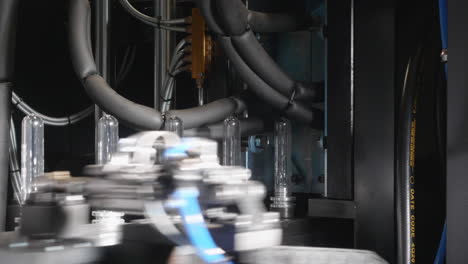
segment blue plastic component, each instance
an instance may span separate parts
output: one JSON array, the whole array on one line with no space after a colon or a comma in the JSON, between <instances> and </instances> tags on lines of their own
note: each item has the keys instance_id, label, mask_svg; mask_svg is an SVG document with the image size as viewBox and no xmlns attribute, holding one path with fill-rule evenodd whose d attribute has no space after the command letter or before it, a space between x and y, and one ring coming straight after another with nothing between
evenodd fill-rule
<instances>
[{"instance_id":1,"label":"blue plastic component","mask_svg":"<svg viewBox=\"0 0 468 264\"><path fill-rule=\"evenodd\" d=\"M176 146L167 149L163 154L163 156L167 158L174 157L187 157L188 153L187 152L194 146L193 143L197 141L192 138L181 138L181 143Z\"/></svg>"},{"instance_id":2,"label":"blue plastic component","mask_svg":"<svg viewBox=\"0 0 468 264\"><path fill-rule=\"evenodd\" d=\"M233 264L224 254L224 251L217 246L206 226L204 220L198 201L199 191L194 188L185 188L181 189L177 189L172 195L172 198L177 199L167 205L178 209L182 217L184 227L187 235L192 244L197 250L198 254L202 260L208 263L222 263Z\"/></svg>"},{"instance_id":3,"label":"blue plastic component","mask_svg":"<svg viewBox=\"0 0 468 264\"><path fill-rule=\"evenodd\" d=\"M448 21L447 0L439 0L439 15L441 31L442 45L443 50L448 48Z\"/></svg>"},{"instance_id":4,"label":"blue plastic component","mask_svg":"<svg viewBox=\"0 0 468 264\"><path fill-rule=\"evenodd\" d=\"M440 27L442 43L442 49L448 50L448 7L447 0L439 0L439 11ZM446 76L447 78L448 74L448 63L445 63L444 68Z\"/></svg>"},{"instance_id":5,"label":"blue plastic component","mask_svg":"<svg viewBox=\"0 0 468 264\"><path fill-rule=\"evenodd\" d=\"M187 144L181 144L174 147L169 148L164 151L163 155L165 158L178 157L187 157L187 151L189 150L190 146Z\"/></svg>"},{"instance_id":6,"label":"blue plastic component","mask_svg":"<svg viewBox=\"0 0 468 264\"><path fill-rule=\"evenodd\" d=\"M441 264L445 263L446 249L446 224L445 222L442 234L441 239L439 246L434 262L434 264Z\"/></svg>"}]
</instances>

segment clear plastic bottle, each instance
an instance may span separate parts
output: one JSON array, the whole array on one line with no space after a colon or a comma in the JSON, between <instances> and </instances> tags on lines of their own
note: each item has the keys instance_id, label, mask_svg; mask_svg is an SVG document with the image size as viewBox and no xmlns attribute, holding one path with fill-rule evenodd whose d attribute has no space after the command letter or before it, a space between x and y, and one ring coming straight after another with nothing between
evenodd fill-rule
<instances>
[{"instance_id":1,"label":"clear plastic bottle","mask_svg":"<svg viewBox=\"0 0 468 264\"><path fill-rule=\"evenodd\" d=\"M224 125L223 148L223 166L241 166L241 133L240 122L236 117L232 116L224 120Z\"/></svg>"},{"instance_id":2,"label":"clear plastic bottle","mask_svg":"<svg viewBox=\"0 0 468 264\"><path fill-rule=\"evenodd\" d=\"M176 116L170 116L166 121L166 126L165 124L166 129L164 130L176 133L179 137L183 137L183 133L184 129L183 122L181 119Z\"/></svg>"},{"instance_id":3,"label":"clear plastic bottle","mask_svg":"<svg viewBox=\"0 0 468 264\"><path fill-rule=\"evenodd\" d=\"M33 180L44 173L44 123L42 118L36 115L32 114L23 118L22 122L21 165L21 178L22 180L20 189L21 193L22 201L26 201L30 193L34 191Z\"/></svg>"},{"instance_id":4,"label":"clear plastic bottle","mask_svg":"<svg viewBox=\"0 0 468 264\"><path fill-rule=\"evenodd\" d=\"M291 182L291 126L290 121L286 119L279 120L275 123L274 156L274 164L275 186L275 196L280 197L285 197L291 194L290 188Z\"/></svg>"},{"instance_id":5,"label":"clear plastic bottle","mask_svg":"<svg viewBox=\"0 0 468 264\"><path fill-rule=\"evenodd\" d=\"M104 114L100 119L98 123L97 132L98 141L97 160L97 164L106 164L111 160L112 154L116 152L118 147L119 133L119 125L118 120L114 117L110 115Z\"/></svg>"}]
</instances>

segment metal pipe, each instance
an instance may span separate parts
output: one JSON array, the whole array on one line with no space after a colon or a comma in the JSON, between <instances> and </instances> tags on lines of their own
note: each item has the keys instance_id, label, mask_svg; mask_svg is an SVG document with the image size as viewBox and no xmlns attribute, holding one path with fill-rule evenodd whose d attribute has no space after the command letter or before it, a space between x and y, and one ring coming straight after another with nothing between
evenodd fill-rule
<instances>
[{"instance_id":1,"label":"metal pipe","mask_svg":"<svg viewBox=\"0 0 468 264\"><path fill-rule=\"evenodd\" d=\"M7 204L8 178L9 172L9 141L10 113L11 83L0 83L0 149L0 232L3 232L5 229L5 223Z\"/></svg>"},{"instance_id":2,"label":"metal pipe","mask_svg":"<svg viewBox=\"0 0 468 264\"><path fill-rule=\"evenodd\" d=\"M0 232L5 231L5 222L6 218L9 165L10 111L11 91L12 83L10 83L13 75L14 65L14 56L16 28L16 21L19 3L21 1L15 0L0 0L0 30L1 34L0 41Z\"/></svg>"},{"instance_id":3,"label":"metal pipe","mask_svg":"<svg viewBox=\"0 0 468 264\"><path fill-rule=\"evenodd\" d=\"M90 115L94 112L94 106L90 106L82 111L66 116L60 117L53 117L45 115L39 112L30 106L24 101L16 94L12 91L12 103L22 112L26 115L34 114L40 117L44 120L44 124L52 126L65 126L76 123L82 120Z\"/></svg>"},{"instance_id":4,"label":"metal pipe","mask_svg":"<svg viewBox=\"0 0 468 264\"><path fill-rule=\"evenodd\" d=\"M142 22L148 25L159 28L169 30L173 29L173 28L166 25L173 25L188 24L192 21L190 17L182 18L177 19L163 20L159 17L152 17L144 14L139 11L133 6L131 4L128 0L120 0L120 2L124 9L131 15Z\"/></svg>"},{"instance_id":5,"label":"metal pipe","mask_svg":"<svg viewBox=\"0 0 468 264\"><path fill-rule=\"evenodd\" d=\"M94 2L96 3L95 11L95 47L94 54L96 66L98 71L105 81L109 83L110 79L109 72L109 52L110 42L109 44L110 36L110 0L99 0ZM96 126L95 133L95 161L98 162L98 146L99 142L98 136L97 125L100 119L103 115L103 111L97 106L95 106L95 122Z\"/></svg>"},{"instance_id":6,"label":"metal pipe","mask_svg":"<svg viewBox=\"0 0 468 264\"><path fill-rule=\"evenodd\" d=\"M172 34L168 31L160 29L155 28L154 37L154 106L156 110L160 110L160 99L162 90L164 87L164 79L171 60L172 43L171 38ZM155 17L159 17L163 20L169 20L171 16L172 11L175 5L174 0L154 0Z\"/></svg>"}]
</instances>

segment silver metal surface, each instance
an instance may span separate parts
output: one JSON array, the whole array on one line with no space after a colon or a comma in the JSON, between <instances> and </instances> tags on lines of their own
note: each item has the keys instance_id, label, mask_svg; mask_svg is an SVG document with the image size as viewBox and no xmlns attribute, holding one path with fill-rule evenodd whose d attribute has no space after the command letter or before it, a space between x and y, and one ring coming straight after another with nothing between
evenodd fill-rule
<instances>
[{"instance_id":1,"label":"silver metal surface","mask_svg":"<svg viewBox=\"0 0 468 264\"><path fill-rule=\"evenodd\" d=\"M204 87L202 86L196 89L198 89L198 105L200 106L204 105Z\"/></svg>"},{"instance_id":2,"label":"silver metal surface","mask_svg":"<svg viewBox=\"0 0 468 264\"><path fill-rule=\"evenodd\" d=\"M109 83L109 52L110 42L109 44L110 36L110 0L99 0L95 2L95 35L94 39L95 41L95 45L94 56L97 69L102 77ZM97 125L103 113L101 109L97 106L95 106L95 124ZM97 126L95 126L95 160L97 163L98 152L97 154L98 145L97 130Z\"/></svg>"},{"instance_id":3,"label":"silver metal surface","mask_svg":"<svg viewBox=\"0 0 468 264\"><path fill-rule=\"evenodd\" d=\"M17 237L15 233L2 233L0 237L0 263L27 264L39 264L62 263L72 264L95 263L102 261L103 253L103 249L95 247L93 244L86 240L77 239L69 240L44 240L30 241Z\"/></svg>"},{"instance_id":4,"label":"silver metal surface","mask_svg":"<svg viewBox=\"0 0 468 264\"><path fill-rule=\"evenodd\" d=\"M448 50L446 49L442 49L441 56L440 54L441 58L441 61L445 63L448 62Z\"/></svg>"},{"instance_id":5,"label":"silver metal surface","mask_svg":"<svg viewBox=\"0 0 468 264\"><path fill-rule=\"evenodd\" d=\"M273 196L275 197L270 197L271 201L270 210L279 213L281 218L284 219L289 219L294 217L295 199L295 197L289 196Z\"/></svg>"},{"instance_id":6,"label":"silver metal surface","mask_svg":"<svg viewBox=\"0 0 468 264\"><path fill-rule=\"evenodd\" d=\"M187 216L175 205L187 201L174 195L174 190L191 189L196 190L202 212L199 219L203 221L208 218L206 225L214 230L218 229L228 233L222 236L232 237L233 241L227 246L236 251L250 251L280 245L282 240L282 232L278 213L266 211L263 202L266 192L264 185L255 181L250 181L251 171L241 167L224 167L219 164L217 141L200 138L179 138L176 134L165 131L142 132L119 141L119 151L108 164L88 166L84 171L91 177L85 178L60 177L52 175L41 176L35 183L38 187L30 203L57 202L63 207L72 210L70 214L76 221L70 221L67 226L67 236L56 235L51 238L62 238L78 237L83 241L87 241L86 247L104 247L123 243L122 230L124 213L146 216L146 224L150 223L157 230L177 245L193 247L184 230L187 226ZM89 206L95 210L92 214L94 219L92 224L87 224ZM164 158L159 160L154 158L157 153L165 153ZM179 151L182 155L171 158L166 156ZM66 250L62 244L53 245L59 250ZM186 256L189 260L197 257L191 253ZM229 208L233 206L239 209L234 212ZM166 177L164 181L159 181L161 176ZM20 246L23 241L15 240ZM167 186L167 177L171 182ZM40 226L37 232L43 232ZM55 260L55 255L50 258Z\"/></svg>"},{"instance_id":7,"label":"silver metal surface","mask_svg":"<svg viewBox=\"0 0 468 264\"><path fill-rule=\"evenodd\" d=\"M316 248L298 247L278 246L255 251L242 253L240 256L240 262L243 263L268 264L274 263L281 264L304 264L308 263L321 264L383 264L387 264L389 263L373 252L369 251L348 249L328 248Z\"/></svg>"},{"instance_id":8,"label":"silver metal surface","mask_svg":"<svg viewBox=\"0 0 468 264\"><path fill-rule=\"evenodd\" d=\"M155 71L154 80L154 108L158 110L160 109L160 101L161 93L164 87L164 80L168 69L169 69L171 57L171 52L173 47L172 33L167 30L156 29L155 27L154 32L154 73ZM154 0L154 8L155 12L154 16L159 17L163 20L167 20L171 18L175 4L175 0Z\"/></svg>"}]
</instances>

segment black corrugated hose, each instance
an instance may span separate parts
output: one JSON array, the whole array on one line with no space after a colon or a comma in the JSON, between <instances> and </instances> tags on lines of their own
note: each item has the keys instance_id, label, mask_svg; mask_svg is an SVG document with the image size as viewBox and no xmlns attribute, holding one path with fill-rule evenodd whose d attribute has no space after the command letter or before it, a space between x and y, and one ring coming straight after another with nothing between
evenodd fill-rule
<instances>
[{"instance_id":1,"label":"black corrugated hose","mask_svg":"<svg viewBox=\"0 0 468 264\"><path fill-rule=\"evenodd\" d=\"M143 105L137 104L121 96L111 88L107 82L98 74L90 47L90 29L89 20L91 15L89 1L87 0L70 0L70 20L69 41L73 65L76 73L81 79L86 91L93 101L103 110L119 119L122 123L132 128L142 130L158 130L163 127L164 119L161 113L152 108ZM195 108L169 111L167 115L176 115L182 119L185 128L188 129L219 122L231 115L243 111L244 105L239 99L233 98L224 98Z\"/></svg>"},{"instance_id":2,"label":"black corrugated hose","mask_svg":"<svg viewBox=\"0 0 468 264\"><path fill-rule=\"evenodd\" d=\"M399 264L411 264L416 263L416 190L415 164L416 134L417 100L420 74L418 72L422 63L422 50L418 49L417 54L408 62L400 105L397 139L397 155L396 200L397 224L397 252Z\"/></svg>"},{"instance_id":3,"label":"black corrugated hose","mask_svg":"<svg viewBox=\"0 0 468 264\"><path fill-rule=\"evenodd\" d=\"M218 41L229 59L235 67L241 78L255 94L281 112L287 117L317 127L323 126L323 111L311 108L311 103L323 101L323 84L314 84L307 86L291 79L274 61L263 48L253 34L253 26L268 23L268 18L281 17L285 19L285 24L291 25L291 16L278 14L274 15L262 14L248 10L240 0L197 0L197 4L206 20L209 27L217 36ZM290 31L298 30L304 27L287 28ZM270 30L274 23L277 27L279 21L271 22ZM255 20L263 22L254 23ZM302 21L295 24L306 23Z\"/></svg>"}]
</instances>

